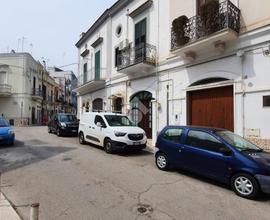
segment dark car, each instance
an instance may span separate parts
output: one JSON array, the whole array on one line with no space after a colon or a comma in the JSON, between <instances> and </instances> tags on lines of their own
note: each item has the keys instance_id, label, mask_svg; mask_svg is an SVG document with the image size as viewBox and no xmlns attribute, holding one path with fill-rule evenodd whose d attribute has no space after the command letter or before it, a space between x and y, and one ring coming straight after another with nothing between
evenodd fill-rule
<instances>
[{"instance_id":1,"label":"dark car","mask_svg":"<svg viewBox=\"0 0 270 220\"><path fill-rule=\"evenodd\" d=\"M13 145L15 140L15 135L14 131L6 119L0 116L0 145Z\"/></svg>"},{"instance_id":2,"label":"dark car","mask_svg":"<svg viewBox=\"0 0 270 220\"><path fill-rule=\"evenodd\" d=\"M159 135L156 144L156 153L155 155L157 167L161 170L165 170L169 169L170 165L203 175L210 178L230 185L237 195L250 199L254 199L261 191L265 193L270 193L270 154L266 152L239 136L227 130L211 128L186 126L168 126L163 129Z\"/></svg>"},{"instance_id":3,"label":"dark car","mask_svg":"<svg viewBox=\"0 0 270 220\"><path fill-rule=\"evenodd\" d=\"M77 136L78 134L79 121L76 117L75 115L66 113L60 113L53 116L51 121L48 124L48 132L51 133L55 133L58 135L56 136L68 135Z\"/></svg>"}]
</instances>

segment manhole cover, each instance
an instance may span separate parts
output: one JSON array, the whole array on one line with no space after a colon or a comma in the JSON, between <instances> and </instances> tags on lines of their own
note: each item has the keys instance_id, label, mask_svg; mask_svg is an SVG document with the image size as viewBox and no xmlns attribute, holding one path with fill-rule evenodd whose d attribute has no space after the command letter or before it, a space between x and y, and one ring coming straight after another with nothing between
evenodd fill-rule
<instances>
[{"instance_id":1,"label":"manhole cover","mask_svg":"<svg viewBox=\"0 0 270 220\"><path fill-rule=\"evenodd\" d=\"M150 205L146 204L138 204L137 208L137 212L141 213L139 214L147 215L151 214L153 211L153 209Z\"/></svg>"}]
</instances>

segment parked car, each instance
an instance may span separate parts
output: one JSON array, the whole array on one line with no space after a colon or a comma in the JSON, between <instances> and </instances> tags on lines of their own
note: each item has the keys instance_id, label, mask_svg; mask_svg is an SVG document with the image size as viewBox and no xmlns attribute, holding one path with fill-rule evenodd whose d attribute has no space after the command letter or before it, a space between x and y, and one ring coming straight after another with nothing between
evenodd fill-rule
<instances>
[{"instance_id":1,"label":"parked car","mask_svg":"<svg viewBox=\"0 0 270 220\"><path fill-rule=\"evenodd\" d=\"M52 117L52 119L48 124L48 132L51 133L55 133L58 135L56 136L68 135L77 136L78 134L79 121L74 114L64 113L58 113Z\"/></svg>"},{"instance_id":2,"label":"parked car","mask_svg":"<svg viewBox=\"0 0 270 220\"><path fill-rule=\"evenodd\" d=\"M230 185L237 195L250 199L254 199L261 191L265 193L270 193L270 154L264 151L243 138L229 131L221 129L198 127L190 127L168 126L162 130L157 139L155 153L155 159L157 167L161 170L165 170L169 169L170 165L197 173Z\"/></svg>"},{"instance_id":3,"label":"parked car","mask_svg":"<svg viewBox=\"0 0 270 220\"><path fill-rule=\"evenodd\" d=\"M100 146L104 147L104 150L108 153L112 153L116 150L133 149L137 150L146 148L147 138L144 130L134 125L127 116L121 114L107 113L90 112L88 113L84 113L81 118L79 128L79 141L82 145L87 142Z\"/></svg>"},{"instance_id":4,"label":"parked car","mask_svg":"<svg viewBox=\"0 0 270 220\"><path fill-rule=\"evenodd\" d=\"M0 116L0 145L13 145L15 140L15 135L14 131L6 119Z\"/></svg>"}]
</instances>

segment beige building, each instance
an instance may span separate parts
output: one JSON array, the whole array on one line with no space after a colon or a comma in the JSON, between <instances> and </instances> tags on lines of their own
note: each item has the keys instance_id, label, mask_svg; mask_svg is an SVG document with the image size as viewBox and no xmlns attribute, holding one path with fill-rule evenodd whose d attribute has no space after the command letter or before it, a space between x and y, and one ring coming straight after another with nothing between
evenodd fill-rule
<instances>
[{"instance_id":1,"label":"beige building","mask_svg":"<svg viewBox=\"0 0 270 220\"><path fill-rule=\"evenodd\" d=\"M29 125L37 125L46 124L53 111L57 111L58 99L58 95L57 91L59 86L44 68L42 64L34 59L29 53L5 53L0 55L0 114L2 114L9 120L11 124L20 126Z\"/></svg>"}]
</instances>

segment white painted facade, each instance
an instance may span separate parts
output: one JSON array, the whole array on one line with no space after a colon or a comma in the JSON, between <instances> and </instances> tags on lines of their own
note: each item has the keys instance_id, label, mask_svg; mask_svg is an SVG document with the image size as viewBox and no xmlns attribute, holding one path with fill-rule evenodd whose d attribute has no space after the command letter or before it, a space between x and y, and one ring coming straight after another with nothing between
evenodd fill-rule
<instances>
[{"instance_id":1,"label":"white painted facade","mask_svg":"<svg viewBox=\"0 0 270 220\"><path fill-rule=\"evenodd\" d=\"M54 95L55 88L59 86L57 84L44 69L43 65L37 61L28 53L6 53L4 54L0 54L0 72L1 76L0 81L0 114L7 118L12 124L20 126L31 125L38 125L42 124L42 101L44 110L43 119L48 120L48 112L53 111L53 101L50 97ZM46 88L46 94L44 94L45 98L44 100L42 89L42 83Z\"/></svg>"},{"instance_id":2,"label":"white painted facade","mask_svg":"<svg viewBox=\"0 0 270 220\"><path fill-rule=\"evenodd\" d=\"M107 17L97 29L91 33L84 43L78 46L79 68L79 75L83 70L83 64L87 62L90 67L94 70L94 52L101 49L101 58L102 77L106 82L103 88L83 94L78 93L78 118L85 109L83 103L89 102L91 110L91 102L97 98L102 98L104 104L103 109L110 112L113 108L111 96L115 94L121 94L124 100L123 112L127 112L130 108L130 97L138 91L147 91L152 93L152 137L154 141L157 133L167 124L167 118L170 125L187 125L187 92L191 90L198 90L215 87L221 87L225 85L233 85L234 115L234 132L244 136L255 136L261 139L270 139L270 107L263 107L263 96L270 96L270 76L268 72L270 65L270 57L266 53L270 48L270 26L263 16L264 21L259 27L253 28L256 21L249 18L241 22L241 32L235 39L227 40L223 53L212 48L203 42L198 42L198 47L204 48L196 51L196 47L193 48L196 52L196 59L188 61L177 53L171 52L171 24L174 19L184 14L192 18L196 13L196 1L172 0L168 1L154 0L152 5L133 18L127 15L127 9L130 13L147 1L143 0L134 0L116 12L116 5L109 9L113 11L112 15ZM147 73L138 72L131 74L119 73L115 65L115 48L119 46L120 42L126 39L134 46L134 25L145 17L147 21L147 43L156 46L157 56L157 66ZM194 83L207 78L226 78L228 81L190 87ZM247 16L248 7L253 3L248 4L244 1L231 1ZM96 49L90 46L99 37L103 37L103 41ZM122 25L122 33L120 37L116 34L118 25ZM80 56L87 47L90 51L88 55L84 57ZM264 2L260 7L265 7L269 4ZM209 44L211 39L206 38Z\"/></svg>"}]
</instances>

